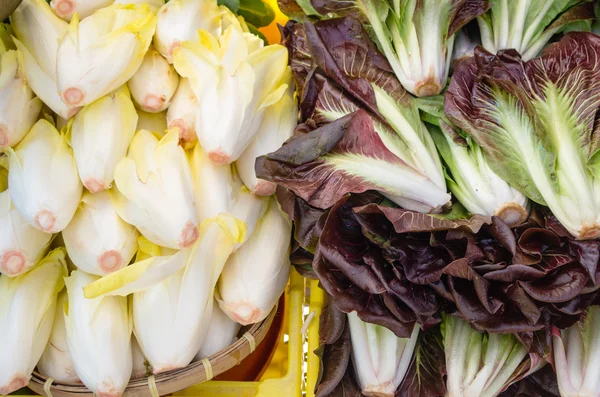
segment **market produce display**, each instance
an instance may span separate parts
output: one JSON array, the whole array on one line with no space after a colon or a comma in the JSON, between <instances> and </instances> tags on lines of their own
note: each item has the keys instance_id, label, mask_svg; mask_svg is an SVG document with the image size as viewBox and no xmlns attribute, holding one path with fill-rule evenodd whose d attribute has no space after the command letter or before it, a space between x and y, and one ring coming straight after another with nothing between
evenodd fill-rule
<instances>
[{"instance_id":1,"label":"market produce display","mask_svg":"<svg viewBox=\"0 0 600 397\"><path fill-rule=\"evenodd\" d=\"M291 223L274 197L276 184L257 178L253 171L256 158L279 148L292 134L297 124L297 98L286 46L267 43L257 28L270 24L275 15L269 5L260 1L220 2L216 0L127 1L123 0L24 0L0 29L0 395L26 387L34 370L58 384L83 384L97 396L120 397L131 379L187 367L228 347L236 340L241 327L263 321L275 307L289 280Z\"/></svg>"},{"instance_id":2,"label":"market produce display","mask_svg":"<svg viewBox=\"0 0 600 397\"><path fill-rule=\"evenodd\" d=\"M600 102L600 36L596 36L600 6L592 1L421 0L369 1L279 0L280 7L292 19L282 30L298 95L300 121L293 135L278 149L256 160L256 177L278 184L276 197L294 225L291 261L303 275L317 279L329 297L329 307L321 314L319 355L322 365L315 392L317 396L503 397L524 396L599 396L597 354L600 275L600 226L597 173Z\"/></svg>"}]
</instances>

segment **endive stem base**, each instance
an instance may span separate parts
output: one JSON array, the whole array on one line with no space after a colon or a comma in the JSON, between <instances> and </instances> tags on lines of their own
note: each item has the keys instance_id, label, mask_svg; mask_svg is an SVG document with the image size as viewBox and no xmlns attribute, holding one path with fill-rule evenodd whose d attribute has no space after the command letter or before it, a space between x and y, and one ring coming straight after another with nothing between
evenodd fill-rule
<instances>
[{"instance_id":1,"label":"endive stem base","mask_svg":"<svg viewBox=\"0 0 600 397\"><path fill-rule=\"evenodd\" d=\"M14 376L10 382L5 386L0 387L0 395L7 395L20 389L27 386L28 382L28 377L23 375L19 374Z\"/></svg>"},{"instance_id":2,"label":"endive stem base","mask_svg":"<svg viewBox=\"0 0 600 397\"><path fill-rule=\"evenodd\" d=\"M0 272L10 277L21 273L26 265L26 259L24 255L21 251L14 250L7 252L3 255L3 259L0 265Z\"/></svg>"},{"instance_id":3,"label":"endive stem base","mask_svg":"<svg viewBox=\"0 0 600 397\"><path fill-rule=\"evenodd\" d=\"M513 202L508 202L510 203L505 203L500 207L495 210L495 215L499 217L510 227L514 227L519 225L527 219L528 215L528 211L522 206L518 204Z\"/></svg>"}]
</instances>

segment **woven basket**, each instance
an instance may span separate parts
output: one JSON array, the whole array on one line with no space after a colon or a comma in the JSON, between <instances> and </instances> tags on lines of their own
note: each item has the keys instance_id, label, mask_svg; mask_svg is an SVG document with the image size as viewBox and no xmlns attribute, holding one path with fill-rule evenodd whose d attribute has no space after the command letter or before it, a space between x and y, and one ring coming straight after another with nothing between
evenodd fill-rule
<instances>
[{"instance_id":1,"label":"woven basket","mask_svg":"<svg viewBox=\"0 0 600 397\"><path fill-rule=\"evenodd\" d=\"M196 384L210 380L214 377L234 367L255 350L256 346L262 342L270 328L277 311L276 306L266 319L254 325L242 328L242 337L227 348L205 359L191 363L187 367L166 372L146 378L132 379L124 392L123 397L132 397L149 396L156 397L180 391ZM38 373L34 372L28 386L32 390L36 393L50 397L93 397L93 393L82 384L63 384L54 382Z\"/></svg>"}]
</instances>

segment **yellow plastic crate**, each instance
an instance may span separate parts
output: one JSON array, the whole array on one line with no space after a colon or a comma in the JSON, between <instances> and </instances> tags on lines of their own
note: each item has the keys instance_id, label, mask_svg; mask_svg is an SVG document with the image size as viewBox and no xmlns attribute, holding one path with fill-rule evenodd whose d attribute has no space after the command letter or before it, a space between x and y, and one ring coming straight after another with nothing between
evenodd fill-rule
<instances>
[{"instance_id":1,"label":"yellow plastic crate","mask_svg":"<svg viewBox=\"0 0 600 397\"><path fill-rule=\"evenodd\" d=\"M283 328L283 335L278 342L275 353L266 371L260 381L251 382L211 381L200 384L173 394L174 397L294 397L302 396L303 363L303 347L305 338L302 334L303 314L303 305L305 290L305 280L296 271L292 271L290 283L286 291L287 320Z\"/></svg>"},{"instance_id":2,"label":"yellow plastic crate","mask_svg":"<svg viewBox=\"0 0 600 397\"><path fill-rule=\"evenodd\" d=\"M318 376L320 363L318 358L313 352L319 347L319 320L326 298L324 291L318 287L318 281L314 280L306 280L310 283L309 298L309 311L315 315L309 326L308 331L308 348L306 362L307 362L306 381L306 397L314 397L314 392Z\"/></svg>"}]
</instances>

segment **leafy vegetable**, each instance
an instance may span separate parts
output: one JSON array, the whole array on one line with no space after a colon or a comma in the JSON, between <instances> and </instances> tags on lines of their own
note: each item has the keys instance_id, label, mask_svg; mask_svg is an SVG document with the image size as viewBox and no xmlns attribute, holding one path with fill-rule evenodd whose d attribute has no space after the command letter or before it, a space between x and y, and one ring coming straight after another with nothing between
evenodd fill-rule
<instances>
[{"instance_id":1,"label":"leafy vegetable","mask_svg":"<svg viewBox=\"0 0 600 397\"><path fill-rule=\"evenodd\" d=\"M370 190L377 190L389 198L406 206L408 201L417 208L430 212L448 203L449 195L388 150L374 130L373 123L365 111L359 110L307 134L296 135L285 143L283 147L276 152L260 158L257 162L257 177L277 183L294 191L310 204L320 208L327 208L333 205L343 196L348 193L360 193Z\"/></svg>"},{"instance_id":2,"label":"leafy vegetable","mask_svg":"<svg viewBox=\"0 0 600 397\"><path fill-rule=\"evenodd\" d=\"M600 306L591 306L581 322L563 331L556 328L552 328L552 336L554 351L554 360L558 381L558 386L561 396L565 397L586 396L596 396L600 388L600 341L599 337L600 327Z\"/></svg>"},{"instance_id":3,"label":"leafy vegetable","mask_svg":"<svg viewBox=\"0 0 600 397\"><path fill-rule=\"evenodd\" d=\"M488 12L477 18L480 30L483 47L494 54L502 49L514 49L521 54L525 61L532 59L540 52L554 34L559 32L567 25L576 21L590 20L594 18L593 3L589 0L490 0L492 7Z\"/></svg>"},{"instance_id":4,"label":"leafy vegetable","mask_svg":"<svg viewBox=\"0 0 600 397\"><path fill-rule=\"evenodd\" d=\"M389 330L381 326L362 322L354 311L347 315L352 345L352 355L357 378L364 395L393 396L396 390L403 381L412 360L415 347L420 330L418 326L415 326L409 338L399 338Z\"/></svg>"},{"instance_id":5,"label":"leafy vegetable","mask_svg":"<svg viewBox=\"0 0 600 397\"><path fill-rule=\"evenodd\" d=\"M489 8L488 2L484 0L403 0L394 1L382 0L357 0L339 1L311 0L297 3L309 15L317 13L324 18L335 16L355 16L368 25L372 37L379 45L390 64L394 73L407 90L419 97L439 94L446 83L454 39L454 33L469 21L482 14Z\"/></svg>"},{"instance_id":6,"label":"leafy vegetable","mask_svg":"<svg viewBox=\"0 0 600 397\"><path fill-rule=\"evenodd\" d=\"M449 119L465 131L483 149L486 160L493 171L532 200L549 207L557 218L572 235L579 239L588 239L600 236L600 202L598 198L598 161L600 157L596 155L600 142L595 132L600 104L600 69L595 56L600 53L600 37L589 33L570 33L559 42L548 47L541 57L526 62L512 49L494 56L482 50L477 51L475 59L464 62L454 75L446 95L445 110Z\"/></svg>"},{"instance_id":7,"label":"leafy vegetable","mask_svg":"<svg viewBox=\"0 0 600 397\"><path fill-rule=\"evenodd\" d=\"M470 213L489 216L497 215L510 227L518 225L526 220L528 213L528 200L524 195L503 180L491 170L485 159L481 148L470 139L465 139L448 124L441 119L440 128L432 125L429 129L440 153L450 173L447 177L448 186L454 195Z\"/></svg>"},{"instance_id":8,"label":"leafy vegetable","mask_svg":"<svg viewBox=\"0 0 600 397\"><path fill-rule=\"evenodd\" d=\"M444 340L444 348L446 356L447 384L447 397L495 397L517 380L535 371L545 364L541 358L535 355L527 357L527 348L523 345L512 335L503 335L477 332L466 322L458 318L450 316L444 316L441 329Z\"/></svg>"},{"instance_id":9,"label":"leafy vegetable","mask_svg":"<svg viewBox=\"0 0 600 397\"><path fill-rule=\"evenodd\" d=\"M546 328L550 320L562 328L573 324L596 297L599 277L597 266L600 241L572 241L552 216L534 213L527 222L512 230L497 217L489 218L479 216L455 220L378 205L376 198L363 195L343 198L331 208L321 234L313 264L314 270L325 290L330 293L337 307L344 312L356 311L363 320L388 327L399 336L407 337L414 322L418 322L425 330L440 321L440 309L469 321L476 329L499 333L515 333L528 348L539 352L532 332Z\"/></svg>"}]
</instances>

